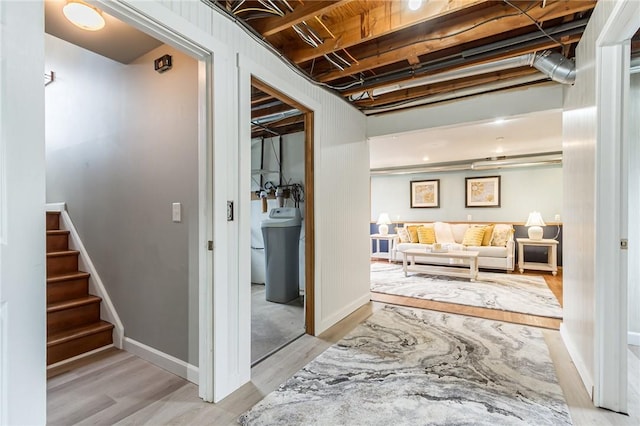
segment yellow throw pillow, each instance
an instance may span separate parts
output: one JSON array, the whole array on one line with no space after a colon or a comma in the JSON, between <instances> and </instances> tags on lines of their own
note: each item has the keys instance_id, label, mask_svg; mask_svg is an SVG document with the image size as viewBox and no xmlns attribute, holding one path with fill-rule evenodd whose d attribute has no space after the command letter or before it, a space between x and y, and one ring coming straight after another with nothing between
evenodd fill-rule
<instances>
[{"instance_id":1,"label":"yellow throw pillow","mask_svg":"<svg viewBox=\"0 0 640 426\"><path fill-rule=\"evenodd\" d=\"M491 240L494 228L493 224L486 226L485 229L483 238L482 242L482 246L490 246L491 244Z\"/></svg>"},{"instance_id":2,"label":"yellow throw pillow","mask_svg":"<svg viewBox=\"0 0 640 426\"><path fill-rule=\"evenodd\" d=\"M419 243L417 229L421 226L417 225L408 225L410 226L405 226L409 232L410 240L411 243Z\"/></svg>"},{"instance_id":3,"label":"yellow throw pillow","mask_svg":"<svg viewBox=\"0 0 640 426\"><path fill-rule=\"evenodd\" d=\"M467 246L481 246L483 239L485 230L485 226L479 226L473 227L468 228L463 237L462 245Z\"/></svg>"},{"instance_id":4,"label":"yellow throw pillow","mask_svg":"<svg viewBox=\"0 0 640 426\"><path fill-rule=\"evenodd\" d=\"M435 243L435 232L433 227L426 227L422 226L417 228L418 243L423 244L431 244Z\"/></svg>"}]
</instances>

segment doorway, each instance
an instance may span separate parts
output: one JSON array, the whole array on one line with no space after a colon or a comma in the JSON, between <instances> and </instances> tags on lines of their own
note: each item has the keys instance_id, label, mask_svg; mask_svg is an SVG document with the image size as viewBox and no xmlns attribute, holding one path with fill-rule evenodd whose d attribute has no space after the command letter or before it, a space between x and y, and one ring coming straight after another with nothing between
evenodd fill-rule
<instances>
[{"instance_id":1,"label":"doorway","mask_svg":"<svg viewBox=\"0 0 640 426\"><path fill-rule=\"evenodd\" d=\"M313 333L313 191L313 168L312 111L252 76L251 84L251 364L255 365L306 333Z\"/></svg>"},{"instance_id":2,"label":"doorway","mask_svg":"<svg viewBox=\"0 0 640 426\"><path fill-rule=\"evenodd\" d=\"M90 253L98 252L102 265L97 265L111 285L110 292L125 326L124 349L191 381L202 384L200 396L207 400L213 400L211 364L201 353L210 354L210 339L203 337L212 334L211 325L201 323L207 301L199 296L211 286L212 265L207 246L212 226L210 202L212 198L211 169L211 105L212 54L123 5L115 2L100 3L108 28L142 32L156 43L152 48L127 63L79 47L70 41L62 48L61 61L82 62L86 72L70 77L81 66L71 63L66 74L57 72L47 91L58 91L58 100L66 103L64 108L51 106L51 110L68 116L55 121L47 111L47 127L67 127L64 133L72 134L82 125L89 135L79 142L64 141L55 154L57 162L70 161L77 172L72 178L64 174L72 168L62 163L49 177L57 180L55 188L74 183L80 191L69 207L73 208L72 217L83 217L84 227L103 235ZM50 199L67 198L68 190L58 191L51 185ZM120 248L108 248L107 241L132 238ZM155 67L154 59L170 56L170 67ZM85 84L84 91L72 86L72 93L64 90L79 82ZM145 271L146 278L135 277L134 267ZM114 262L117 267L104 266L104 258ZM79 120L82 114L88 115L87 120ZM151 281L146 281L150 275L157 274ZM74 115L69 107L80 111Z\"/></svg>"}]
</instances>

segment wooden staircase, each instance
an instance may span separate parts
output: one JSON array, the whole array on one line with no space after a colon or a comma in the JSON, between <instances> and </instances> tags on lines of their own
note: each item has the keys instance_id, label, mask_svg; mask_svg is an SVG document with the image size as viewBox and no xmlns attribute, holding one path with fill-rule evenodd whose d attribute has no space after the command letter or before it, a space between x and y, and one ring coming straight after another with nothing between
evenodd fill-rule
<instances>
[{"instance_id":1,"label":"wooden staircase","mask_svg":"<svg viewBox=\"0 0 640 426\"><path fill-rule=\"evenodd\" d=\"M113 343L112 336L113 324L100 320L100 308L101 298L88 293L88 281L91 274L77 270L79 251L69 250L69 231L60 230L60 212L47 212L46 218L47 240L46 248L47 256L47 366Z\"/></svg>"}]
</instances>

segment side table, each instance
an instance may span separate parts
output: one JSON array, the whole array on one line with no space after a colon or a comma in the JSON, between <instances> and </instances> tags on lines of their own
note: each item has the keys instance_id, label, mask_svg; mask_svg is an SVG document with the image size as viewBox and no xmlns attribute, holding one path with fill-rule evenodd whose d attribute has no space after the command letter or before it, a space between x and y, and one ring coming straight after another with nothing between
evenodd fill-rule
<instances>
[{"instance_id":1,"label":"side table","mask_svg":"<svg viewBox=\"0 0 640 426\"><path fill-rule=\"evenodd\" d=\"M390 263L393 259L393 257L395 246L395 238L398 234L370 234L371 244L370 242L371 250L370 254L372 259L378 258L387 259ZM382 252L380 248L380 241L388 241L388 252ZM375 242L375 250L374 248L372 242Z\"/></svg>"},{"instance_id":2,"label":"side table","mask_svg":"<svg viewBox=\"0 0 640 426\"><path fill-rule=\"evenodd\" d=\"M528 269L546 271L551 271L553 276L557 276L557 249L558 241L553 239L548 239L534 240L527 238L517 238L518 248L518 266L520 273L524 273L524 269ZM524 248L525 246L548 247L548 256L547 263L533 262L525 262Z\"/></svg>"}]
</instances>

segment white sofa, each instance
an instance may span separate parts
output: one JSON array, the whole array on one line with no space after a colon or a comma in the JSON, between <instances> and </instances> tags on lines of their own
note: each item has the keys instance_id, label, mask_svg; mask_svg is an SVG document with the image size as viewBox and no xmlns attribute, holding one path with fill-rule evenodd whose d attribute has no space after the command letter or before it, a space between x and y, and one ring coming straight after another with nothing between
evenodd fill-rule
<instances>
[{"instance_id":1,"label":"white sofa","mask_svg":"<svg viewBox=\"0 0 640 426\"><path fill-rule=\"evenodd\" d=\"M479 252L478 261L479 268L496 269L512 272L515 266L515 244L513 236L514 230L512 224L493 224L494 228L488 245L462 245L466 230L472 226L481 226L485 224L459 223L436 222L432 223L404 223L405 230L411 225L434 227L436 242L441 244L449 250L466 250ZM408 249L420 248L424 249L431 248L432 244L423 244L415 242L405 242L397 235L391 255L391 260L402 261L403 257L401 253ZM420 263L443 265L456 264L446 258L425 256L415 259ZM402 230L399 234L403 234Z\"/></svg>"}]
</instances>

